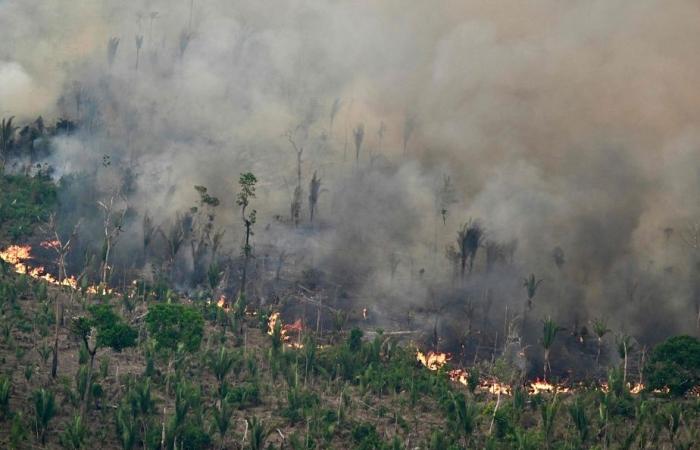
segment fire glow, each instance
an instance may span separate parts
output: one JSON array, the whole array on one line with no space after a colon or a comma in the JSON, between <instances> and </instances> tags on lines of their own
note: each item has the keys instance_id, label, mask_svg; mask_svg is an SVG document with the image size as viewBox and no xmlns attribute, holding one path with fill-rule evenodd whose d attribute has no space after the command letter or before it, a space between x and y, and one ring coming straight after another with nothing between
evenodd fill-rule
<instances>
[{"instance_id":1,"label":"fire glow","mask_svg":"<svg viewBox=\"0 0 700 450\"><path fill-rule=\"evenodd\" d=\"M280 330L282 341L290 347L295 348L303 348L303 344L301 342L301 332L303 331L303 327L301 319L298 319L291 324L284 324L281 319L279 312L273 312L268 319L268 335L274 335L274 331L278 321L281 325ZM296 333L297 337L296 343L292 341L292 333Z\"/></svg>"},{"instance_id":2,"label":"fire glow","mask_svg":"<svg viewBox=\"0 0 700 450\"><path fill-rule=\"evenodd\" d=\"M423 366L432 371L436 371L442 368L451 359L451 355L447 353L435 352L428 352L427 354L417 351L416 358ZM568 386L549 383L545 380L536 379L525 386L529 394L554 393L568 393L573 392L573 388ZM479 381L477 387L480 391L488 392L492 394L512 395L512 387L508 384L503 383L494 378L482 378ZM446 372L451 381L459 383L465 386L469 385L469 373L463 369L454 369ZM630 385L630 392L634 394L640 393L645 387L641 384ZM600 388L605 391L608 389L604 383Z\"/></svg>"},{"instance_id":3,"label":"fire glow","mask_svg":"<svg viewBox=\"0 0 700 450\"><path fill-rule=\"evenodd\" d=\"M43 280L51 284L72 287L74 290L78 288L77 280L73 277L68 277L60 281L52 275L45 271L44 267L31 267L26 262L31 259L31 246L10 245L6 250L0 252L0 259L12 266L15 272L19 274L26 275L32 278ZM53 241L48 241L40 245L45 248L53 248L49 245L54 245Z\"/></svg>"}]
</instances>

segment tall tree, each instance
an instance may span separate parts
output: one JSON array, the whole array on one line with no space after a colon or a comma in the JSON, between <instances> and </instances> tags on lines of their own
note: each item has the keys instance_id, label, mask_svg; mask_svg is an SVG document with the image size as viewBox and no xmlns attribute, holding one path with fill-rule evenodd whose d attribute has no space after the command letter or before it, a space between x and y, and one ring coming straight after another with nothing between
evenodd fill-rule
<instances>
[{"instance_id":1,"label":"tall tree","mask_svg":"<svg viewBox=\"0 0 700 450\"><path fill-rule=\"evenodd\" d=\"M43 231L49 234L51 241L48 242L48 247L52 249L56 254L56 261L58 268L58 284L62 286L67 277L66 270L66 258L76 240L81 223L81 221L77 222L70 235L66 238L61 236L58 230L58 225L55 213L51 214L47 224ZM52 364L51 374L52 378L56 378L57 374L59 353L58 340L63 306L61 302L61 296L55 296L55 331Z\"/></svg>"},{"instance_id":2,"label":"tall tree","mask_svg":"<svg viewBox=\"0 0 700 450\"><path fill-rule=\"evenodd\" d=\"M543 322L543 332L541 344L544 350L544 366L543 370L545 381L548 373L551 373L550 353L558 332L562 330L551 317L547 317Z\"/></svg>"},{"instance_id":3,"label":"tall tree","mask_svg":"<svg viewBox=\"0 0 700 450\"><path fill-rule=\"evenodd\" d=\"M237 195L236 200L237 205L241 207L241 217L243 221L245 232L245 241L243 247L244 262L241 279L240 293L239 297L244 297L246 289L248 263L252 253L252 248L250 244L250 238L253 234L252 228L256 220L256 210L253 210L246 215L246 210L249 205L251 200L256 196L255 192L257 179L252 172L241 173L239 180L240 191Z\"/></svg>"}]
</instances>

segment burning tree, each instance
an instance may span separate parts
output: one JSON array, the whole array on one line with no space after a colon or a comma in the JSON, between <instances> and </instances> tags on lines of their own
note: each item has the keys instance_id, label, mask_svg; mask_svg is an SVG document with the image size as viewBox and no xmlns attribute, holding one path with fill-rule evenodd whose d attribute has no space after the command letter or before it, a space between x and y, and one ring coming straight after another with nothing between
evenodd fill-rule
<instances>
[{"instance_id":1,"label":"burning tree","mask_svg":"<svg viewBox=\"0 0 700 450\"><path fill-rule=\"evenodd\" d=\"M484 231L478 220L471 220L471 219L463 225L461 231L459 229L457 241L459 248L461 275L464 276L467 262L469 260L469 273L472 272L475 257L484 237Z\"/></svg>"},{"instance_id":2,"label":"burning tree","mask_svg":"<svg viewBox=\"0 0 700 450\"><path fill-rule=\"evenodd\" d=\"M550 352L559 331L563 330L563 328L559 327L551 317L547 317L543 322L543 334L541 343L544 350L544 365L543 369L545 381L548 373L551 373Z\"/></svg>"},{"instance_id":3,"label":"burning tree","mask_svg":"<svg viewBox=\"0 0 700 450\"><path fill-rule=\"evenodd\" d=\"M250 238L253 234L252 228L256 220L256 210L253 210L246 216L246 210L250 203L251 199L255 198L255 186L258 180L252 172L241 173L239 180L240 191L237 195L236 201L237 205L241 207L241 216L243 221L245 232L245 242L243 246L243 251L244 261L241 279L240 298L245 296L247 272L247 268L249 260L252 255L252 248L250 244Z\"/></svg>"}]
</instances>

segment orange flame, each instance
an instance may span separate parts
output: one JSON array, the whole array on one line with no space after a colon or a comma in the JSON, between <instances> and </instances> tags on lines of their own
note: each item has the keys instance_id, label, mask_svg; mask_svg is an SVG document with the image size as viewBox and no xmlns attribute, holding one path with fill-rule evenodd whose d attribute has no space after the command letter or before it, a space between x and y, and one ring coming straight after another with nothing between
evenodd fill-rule
<instances>
[{"instance_id":1,"label":"orange flame","mask_svg":"<svg viewBox=\"0 0 700 450\"><path fill-rule=\"evenodd\" d=\"M436 371L446 364L452 357L447 353L435 352L429 351L427 355L417 350L416 359L423 365L430 370Z\"/></svg>"},{"instance_id":2,"label":"orange flame","mask_svg":"<svg viewBox=\"0 0 700 450\"><path fill-rule=\"evenodd\" d=\"M44 268L40 266L36 267L31 267L25 262L31 258L31 246L10 245L6 250L0 252L0 259L13 266L15 273L26 275L36 279L40 279L52 284L66 286L77 289L78 285L77 280L73 277L68 277L60 281L51 274L46 272Z\"/></svg>"},{"instance_id":3,"label":"orange flame","mask_svg":"<svg viewBox=\"0 0 700 450\"><path fill-rule=\"evenodd\" d=\"M295 342L291 342L291 333L296 332L299 338L303 329L303 325L301 319L298 319L291 324L284 324L281 320L279 312L273 312L268 319L268 335L273 335L278 321L281 323L281 335L282 341L286 343L289 347L296 348L303 348L303 343L302 345L299 339Z\"/></svg>"}]
</instances>

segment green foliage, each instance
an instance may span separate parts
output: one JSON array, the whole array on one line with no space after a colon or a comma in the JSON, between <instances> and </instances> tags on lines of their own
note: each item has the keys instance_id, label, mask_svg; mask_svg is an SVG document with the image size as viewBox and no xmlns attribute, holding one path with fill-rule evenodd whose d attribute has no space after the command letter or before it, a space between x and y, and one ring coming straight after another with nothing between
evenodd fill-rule
<instances>
[{"instance_id":1,"label":"green foliage","mask_svg":"<svg viewBox=\"0 0 700 450\"><path fill-rule=\"evenodd\" d=\"M676 336L670 338L653 349L644 368L644 374L647 389L651 390L668 388L671 395L676 396L681 396L694 387L700 384L700 340L690 336Z\"/></svg>"},{"instance_id":2,"label":"green foliage","mask_svg":"<svg viewBox=\"0 0 700 450\"><path fill-rule=\"evenodd\" d=\"M33 393L35 417L35 425L37 433L43 445L46 441L46 435L49 423L54 416L56 412L55 398L52 392L42 388Z\"/></svg>"},{"instance_id":3,"label":"green foliage","mask_svg":"<svg viewBox=\"0 0 700 450\"><path fill-rule=\"evenodd\" d=\"M135 345L138 334L136 330L124 323L120 316L116 314L108 304L92 305L88 310L91 317L80 316L74 319L71 324L71 332L76 336L82 339L89 351L93 352L99 347L108 347L118 352L124 349ZM91 334L93 327L97 332L96 340L94 349L90 350L88 346L88 338Z\"/></svg>"},{"instance_id":4,"label":"green foliage","mask_svg":"<svg viewBox=\"0 0 700 450\"><path fill-rule=\"evenodd\" d=\"M131 450L134 446L137 440L138 432L137 424L130 412L127 408L119 407L115 413L115 422L117 438L121 445L123 450Z\"/></svg>"},{"instance_id":5,"label":"green foliage","mask_svg":"<svg viewBox=\"0 0 700 450\"><path fill-rule=\"evenodd\" d=\"M57 195L56 187L48 177L44 176L29 177L18 175L0 175L0 239L16 241L31 234L35 226L46 221L49 215L55 206Z\"/></svg>"},{"instance_id":6,"label":"green foliage","mask_svg":"<svg viewBox=\"0 0 700 450\"><path fill-rule=\"evenodd\" d=\"M555 396L551 401L543 403L540 408L542 421L541 422L541 426L545 444L545 448L550 448L553 436L555 422L559 406L559 399Z\"/></svg>"},{"instance_id":7,"label":"green foliage","mask_svg":"<svg viewBox=\"0 0 700 450\"><path fill-rule=\"evenodd\" d=\"M8 418L10 413L10 407L9 402L12 389L12 383L10 378L6 376L2 376L0 379L0 417L3 421Z\"/></svg>"},{"instance_id":8,"label":"green foliage","mask_svg":"<svg viewBox=\"0 0 700 450\"><path fill-rule=\"evenodd\" d=\"M589 433L590 425L585 406L581 397L577 396L569 406L569 412L572 421L578 433L579 439L579 443L582 447L585 445Z\"/></svg>"},{"instance_id":9,"label":"green foliage","mask_svg":"<svg viewBox=\"0 0 700 450\"><path fill-rule=\"evenodd\" d=\"M200 311L193 307L180 304L168 303L151 304L146 317L146 321L150 335L155 340L157 349L173 351L177 349L178 344L182 343L188 352L193 352L199 349L203 334L204 319Z\"/></svg>"},{"instance_id":10,"label":"green foliage","mask_svg":"<svg viewBox=\"0 0 700 450\"><path fill-rule=\"evenodd\" d=\"M466 441L468 441L472 434L476 426L476 422L478 415L478 409L475 404L467 400L467 399L464 395L451 393L452 408L451 420L459 434Z\"/></svg>"},{"instance_id":11,"label":"green foliage","mask_svg":"<svg viewBox=\"0 0 700 450\"><path fill-rule=\"evenodd\" d=\"M231 423L231 421L233 414L233 409L231 406L232 400L230 393L214 407L212 411L214 425L219 434L222 441L224 440Z\"/></svg>"},{"instance_id":12,"label":"green foliage","mask_svg":"<svg viewBox=\"0 0 700 450\"><path fill-rule=\"evenodd\" d=\"M84 447L87 430L82 418L80 415L75 415L71 421L67 425L59 439L61 446L70 450L78 450Z\"/></svg>"},{"instance_id":13,"label":"green foliage","mask_svg":"<svg viewBox=\"0 0 700 450\"><path fill-rule=\"evenodd\" d=\"M361 347L363 332L358 328L353 328L350 333L347 344L350 351L353 352L357 352Z\"/></svg>"},{"instance_id":14,"label":"green foliage","mask_svg":"<svg viewBox=\"0 0 700 450\"><path fill-rule=\"evenodd\" d=\"M28 433L27 432L28 427L25 425L22 413L14 414L10 428L10 437L9 441L10 445L10 449L17 449L24 448L25 441Z\"/></svg>"},{"instance_id":15,"label":"green foliage","mask_svg":"<svg viewBox=\"0 0 700 450\"><path fill-rule=\"evenodd\" d=\"M246 419L250 433L249 450L262 450L267 436L270 434L271 430L266 427L263 421L254 416Z\"/></svg>"}]
</instances>

